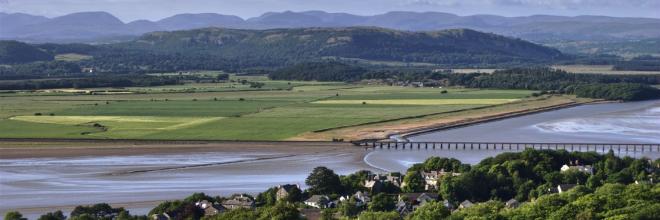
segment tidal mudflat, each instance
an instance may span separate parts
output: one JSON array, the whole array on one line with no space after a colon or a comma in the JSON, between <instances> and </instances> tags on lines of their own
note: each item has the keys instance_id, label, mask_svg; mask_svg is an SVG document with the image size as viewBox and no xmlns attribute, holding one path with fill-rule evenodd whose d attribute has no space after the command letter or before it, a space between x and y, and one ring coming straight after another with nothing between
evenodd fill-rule
<instances>
[{"instance_id":1,"label":"tidal mudflat","mask_svg":"<svg viewBox=\"0 0 660 220\"><path fill-rule=\"evenodd\" d=\"M199 146L190 148L190 152L182 152L180 147L172 153L166 147L160 154L145 150L145 154L129 155L122 155L120 149L116 150L117 155L107 152L96 155L78 155L71 157L60 155L54 157L16 158L0 159L0 204L0 212L11 210L18 210L29 216L60 209L69 210L76 205L103 202L122 205L137 214L144 214L160 201L179 199L196 192L203 192L213 195L229 195L239 192L256 193L278 184L293 183L304 185L304 180L315 166L326 166L341 174L346 174L363 169L370 169L362 161L364 149L351 147L346 145L308 146L301 144L295 144L269 148L263 146L235 143L240 147L229 147ZM76 149L61 149L75 155ZM79 148L85 152L90 149Z\"/></svg>"}]
</instances>

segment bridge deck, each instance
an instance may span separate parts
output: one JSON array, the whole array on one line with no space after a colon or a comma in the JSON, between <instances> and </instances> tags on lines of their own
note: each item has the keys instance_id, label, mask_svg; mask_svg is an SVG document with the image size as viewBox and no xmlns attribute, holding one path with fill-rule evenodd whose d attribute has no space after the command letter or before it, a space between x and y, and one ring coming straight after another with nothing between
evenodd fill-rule
<instances>
[{"instance_id":1,"label":"bridge deck","mask_svg":"<svg viewBox=\"0 0 660 220\"><path fill-rule=\"evenodd\" d=\"M583 143L513 143L491 142L390 142L368 141L354 142L355 145L375 149L441 149L439 150L448 149L493 150L522 150L530 148L533 149L546 149L559 150L561 149L573 151L587 151L606 152L610 150L621 152L660 152L660 143L656 144L637 144Z\"/></svg>"}]
</instances>

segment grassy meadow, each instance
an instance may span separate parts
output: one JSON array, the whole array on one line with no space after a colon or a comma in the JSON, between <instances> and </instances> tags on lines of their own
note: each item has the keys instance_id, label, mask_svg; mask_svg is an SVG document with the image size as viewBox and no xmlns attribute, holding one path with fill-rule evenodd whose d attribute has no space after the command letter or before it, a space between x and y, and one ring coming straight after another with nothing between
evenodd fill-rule
<instances>
[{"instance_id":1,"label":"grassy meadow","mask_svg":"<svg viewBox=\"0 0 660 220\"><path fill-rule=\"evenodd\" d=\"M0 93L0 138L76 138L109 139L166 139L179 140L192 139L215 140L284 140L319 130L425 115L429 115L520 101L529 96L533 91L507 90L446 89L364 85L337 83L271 81L266 79L252 78L264 82L265 86L259 89L248 89L224 90L227 84L223 83L190 84L147 88L122 88L132 93L83 94L31 92Z\"/></svg>"}]
</instances>

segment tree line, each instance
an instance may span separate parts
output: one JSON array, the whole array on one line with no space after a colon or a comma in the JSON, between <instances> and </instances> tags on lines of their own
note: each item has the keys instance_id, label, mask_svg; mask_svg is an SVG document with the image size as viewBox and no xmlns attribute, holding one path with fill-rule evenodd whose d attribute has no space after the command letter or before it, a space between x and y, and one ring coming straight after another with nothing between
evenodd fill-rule
<instances>
[{"instance_id":1,"label":"tree line","mask_svg":"<svg viewBox=\"0 0 660 220\"><path fill-rule=\"evenodd\" d=\"M350 82L362 80L381 80L386 82L395 83L418 81L431 85L458 86L473 88L523 89L565 94L574 94L579 97L630 101L660 98L660 90L651 86L660 84L660 75L616 75L594 74L577 74L545 67L531 68L516 68L496 71L492 73L476 73L464 74L447 71L385 69L369 69L333 61L331 62L315 62L299 64L272 72L268 77L278 80L306 80L329 81L345 81Z\"/></svg>"},{"instance_id":2,"label":"tree line","mask_svg":"<svg viewBox=\"0 0 660 220\"><path fill-rule=\"evenodd\" d=\"M615 64L613 68L615 70L619 70L642 71L660 71L660 57L648 56L639 56L627 61L620 61Z\"/></svg>"},{"instance_id":3,"label":"tree line","mask_svg":"<svg viewBox=\"0 0 660 220\"><path fill-rule=\"evenodd\" d=\"M144 87L181 84L181 81L175 77L160 77L145 75L121 75L117 76L99 76L93 77L71 78L50 79L36 80L4 81L0 81L0 90L35 90L44 89L67 88L74 88L78 89L83 88L118 87Z\"/></svg>"}]
</instances>

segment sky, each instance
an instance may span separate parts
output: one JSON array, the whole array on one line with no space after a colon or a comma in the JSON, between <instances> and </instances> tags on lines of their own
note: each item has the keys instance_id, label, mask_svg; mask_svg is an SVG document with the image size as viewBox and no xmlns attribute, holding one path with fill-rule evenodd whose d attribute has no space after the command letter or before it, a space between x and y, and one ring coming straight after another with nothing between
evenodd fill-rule
<instances>
[{"instance_id":1,"label":"sky","mask_svg":"<svg viewBox=\"0 0 660 220\"><path fill-rule=\"evenodd\" d=\"M214 13L236 15L245 18L255 17L267 12L322 10L330 12L343 12L361 15L370 15L384 13L390 11L433 11L453 13L461 15L488 14L507 16L524 16L538 14L561 15L573 16L580 15L602 15L620 17L645 17L660 18L660 0L0 0L0 12L14 13L18 12L53 17L81 11L106 11L126 22L141 19L156 20L180 13Z\"/></svg>"}]
</instances>

